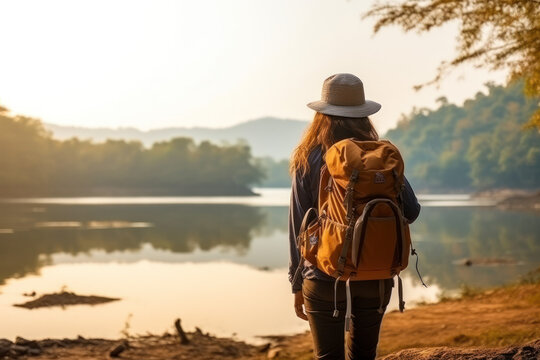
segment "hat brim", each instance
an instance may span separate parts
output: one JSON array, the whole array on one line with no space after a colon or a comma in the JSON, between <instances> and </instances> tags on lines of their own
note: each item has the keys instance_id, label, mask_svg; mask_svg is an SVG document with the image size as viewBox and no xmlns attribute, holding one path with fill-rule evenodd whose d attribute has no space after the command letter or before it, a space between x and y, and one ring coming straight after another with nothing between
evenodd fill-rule
<instances>
[{"instance_id":1,"label":"hat brim","mask_svg":"<svg viewBox=\"0 0 540 360\"><path fill-rule=\"evenodd\" d=\"M343 106L333 105L323 101L319 100L320 101L311 102L307 104L308 107L318 112L328 115L356 118L366 117L375 113L379 111L381 107L381 104L370 100L366 100L364 104L355 106Z\"/></svg>"}]
</instances>

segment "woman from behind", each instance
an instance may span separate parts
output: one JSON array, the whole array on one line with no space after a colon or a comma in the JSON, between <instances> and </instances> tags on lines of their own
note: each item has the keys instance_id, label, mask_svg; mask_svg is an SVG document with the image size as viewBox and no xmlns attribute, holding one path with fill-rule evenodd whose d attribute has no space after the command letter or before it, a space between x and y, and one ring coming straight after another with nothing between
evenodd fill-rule
<instances>
[{"instance_id":1,"label":"woman from behind","mask_svg":"<svg viewBox=\"0 0 540 360\"><path fill-rule=\"evenodd\" d=\"M380 327L384 312L389 302L394 283L393 278L382 279L382 288L379 280L358 280L350 282L351 315L352 323L350 330L345 337L345 310L347 303L345 281L336 281L336 277L331 276L300 256L297 241L303 219L309 208L317 208L320 176L326 152L337 142L350 138L361 141L378 141L379 137L368 116L378 111L381 106L376 102L365 100L363 85L360 79L351 74L336 74L326 79L323 85L322 97L320 101L313 102L307 105L316 111L314 118L294 152L290 164L290 171L293 179L289 215L289 235L290 249L289 278L294 296L294 307L297 317L309 321L314 345L314 358L322 359L375 359ZM420 206L409 183L404 178L404 185L401 197L402 201L403 214L410 224L419 214Z\"/></svg>"}]
</instances>

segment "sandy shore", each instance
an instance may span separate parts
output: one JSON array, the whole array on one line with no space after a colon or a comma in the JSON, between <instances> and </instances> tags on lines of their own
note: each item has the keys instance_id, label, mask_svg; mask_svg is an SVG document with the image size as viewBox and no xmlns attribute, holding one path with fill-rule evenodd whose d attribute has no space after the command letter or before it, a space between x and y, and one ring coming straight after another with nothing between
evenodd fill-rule
<instances>
[{"instance_id":1,"label":"sandy shore","mask_svg":"<svg viewBox=\"0 0 540 360\"><path fill-rule=\"evenodd\" d=\"M395 311L385 314L380 337L379 358L400 359L493 359L504 353L504 359L540 359L540 286L537 273L534 278L519 284L479 292L467 291L458 299L442 299L439 303L422 305L401 313ZM216 338L200 330L187 334L190 344L181 344L177 334L170 334L121 339L115 341L99 339L73 339L30 341L19 338L16 345L0 341L0 358L63 359L99 359L110 358L110 352L119 345L125 347L119 356L123 359L284 359L312 359L312 344L310 334L306 333L293 336L280 336L268 337L269 343L262 346L256 346L225 338Z\"/></svg>"}]
</instances>

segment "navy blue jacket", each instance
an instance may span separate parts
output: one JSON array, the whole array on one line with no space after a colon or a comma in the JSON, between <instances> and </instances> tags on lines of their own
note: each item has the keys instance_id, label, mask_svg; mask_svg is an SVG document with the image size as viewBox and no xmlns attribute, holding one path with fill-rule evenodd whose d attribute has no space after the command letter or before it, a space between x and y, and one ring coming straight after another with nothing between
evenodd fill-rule
<instances>
[{"instance_id":1,"label":"navy blue jacket","mask_svg":"<svg viewBox=\"0 0 540 360\"><path fill-rule=\"evenodd\" d=\"M288 276L291 283L299 262L299 254L296 245L296 240L304 215L309 208L317 206L320 170L324 162L321 147L316 147L310 154L308 158L309 170L307 174L303 176L298 172L293 176L289 212L289 221L288 226L290 254L289 269ZM411 223L418 217L420 210L420 205L417 200L416 196L406 178L405 180L405 190L403 194L404 208L404 215ZM291 285L293 293L301 290L303 278L333 281L336 279L318 269L313 265L306 261L301 277L299 277L296 283Z\"/></svg>"}]
</instances>

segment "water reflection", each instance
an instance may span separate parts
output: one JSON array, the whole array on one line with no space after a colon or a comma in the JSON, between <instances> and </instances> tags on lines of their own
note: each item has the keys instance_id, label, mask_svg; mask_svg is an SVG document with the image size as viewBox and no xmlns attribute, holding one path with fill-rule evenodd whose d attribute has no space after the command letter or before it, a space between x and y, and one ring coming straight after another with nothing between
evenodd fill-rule
<instances>
[{"instance_id":1,"label":"water reflection","mask_svg":"<svg viewBox=\"0 0 540 360\"><path fill-rule=\"evenodd\" d=\"M287 207L262 207L220 204L86 205L46 205L38 207L30 204L0 204L0 267L0 284L10 278L38 272L41 267L60 261L79 262L86 261L113 261L124 258L133 261L144 259L173 262L226 260L258 267L287 267ZM540 224L538 215L534 213L500 211L493 208L451 207L444 208L430 207L424 209L419 219L412 227L413 237L420 254L420 269L430 280L445 289L456 289L462 284L478 286L490 286L513 281L520 275L540 264ZM466 266L455 264L465 258L498 258L513 259L517 263L495 266ZM253 241L257 242L256 250L251 247Z\"/></svg>"},{"instance_id":2,"label":"water reflection","mask_svg":"<svg viewBox=\"0 0 540 360\"><path fill-rule=\"evenodd\" d=\"M471 208L430 208L424 210L417 223L412 227L413 237L420 254L420 263L423 271L431 280L446 289L454 289L463 284L484 287L502 284L515 281L519 276L540 265L540 217L535 213L503 211L492 208L487 209ZM455 264L465 258L500 258L516 260L514 264L469 267Z\"/></svg>"},{"instance_id":3,"label":"water reflection","mask_svg":"<svg viewBox=\"0 0 540 360\"><path fill-rule=\"evenodd\" d=\"M12 230L0 234L0 284L10 277L20 277L30 273L36 273L42 266L51 264L51 255L57 253L68 253L74 255L99 250L110 252L139 252L142 245L149 243L153 248L178 253L190 253L197 249L208 251L217 247L230 248L241 254L248 252L253 230L257 232L269 231L261 229L265 216L260 209L241 205L137 205L71 206L49 205L36 212L32 206L21 204L0 204L0 228ZM273 222L274 212L268 211L269 220Z\"/></svg>"},{"instance_id":4,"label":"water reflection","mask_svg":"<svg viewBox=\"0 0 540 360\"><path fill-rule=\"evenodd\" d=\"M263 195L260 204L224 204L146 203L86 205L70 203L0 203L0 307L3 317L0 335L12 337L74 336L78 335L117 337L129 312L134 314L132 327L138 332L166 330L175 316L184 318L186 326L202 326L207 330L223 336L236 332L245 340L259 334L292 333L306 329L306 324L294 317L291 306L291 296L286 274L288 261L287 206L278 206ZM434 301L440 292L456 289L462 284L485 287L515 281L518 276L540 265L540 223L537 213L507 212L485 207L446 207L424 206L421 216L412 227L413 239L420 254L420 268L431 287L423 289L414 274L414 258L404 275L405 295L408 306L419 300ZM98 307L81 307L65 310L43 309L31 312L10 306L21 301L22 293L35 290L39 293L59 290L64 284L75 292L123 297L123 301ZM497 266L462 266L455 263L462 258L512 258L516 263ZM393 296L390 309L397 307L397 297ZM282 202L289 190L284 190L278 199ZM265 196L273 200L274 192Z\"/></svg>"}]
</instances>

